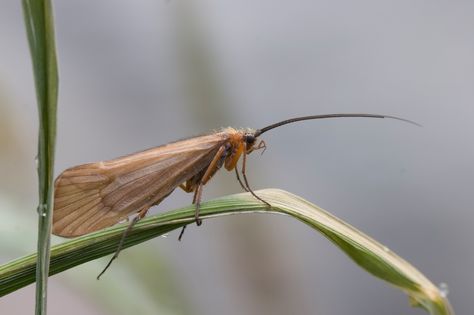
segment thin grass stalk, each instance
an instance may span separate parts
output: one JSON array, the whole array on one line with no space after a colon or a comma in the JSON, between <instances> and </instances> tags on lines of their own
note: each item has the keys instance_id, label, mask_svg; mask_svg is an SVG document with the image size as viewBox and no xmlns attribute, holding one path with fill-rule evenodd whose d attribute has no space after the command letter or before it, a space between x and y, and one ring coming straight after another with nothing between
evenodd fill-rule
<instances>
[{"instance_id":1,"label":"thin grass stalk","mask_svg":"<svg viewBox=\"0 0 474 315\"><path fill-rule=\"evenodd\" d=\"M22 0L25 23L32 61L36 91L39 119L38 152L37 161L39 184L39 203L37 208L38 216L38 257L36 265L36 314L41 315L47 314L47 283L49 271L50 255L50 241L52 218L52 207L54 160L56 129L56 116L58 85L58 78L54 34L54 26L51 0Z\"/></svg>"}]
</instances>

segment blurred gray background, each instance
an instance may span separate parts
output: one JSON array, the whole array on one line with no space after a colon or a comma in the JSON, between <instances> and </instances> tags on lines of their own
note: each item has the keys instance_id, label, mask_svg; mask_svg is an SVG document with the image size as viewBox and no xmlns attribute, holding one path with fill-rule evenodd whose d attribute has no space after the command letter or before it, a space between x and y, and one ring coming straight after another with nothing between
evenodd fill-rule
<instances>
[{"instance_id":1,"label":"blurred gray background","mask_svg":"<svg viewBox=\"0 0 474 315\"><path fill-rule=\"evenodd\" d=\"M395 121L370 119L346 119L306 122L283 127L263 135L268 147L264 155L252 154L248 162L250 182L255 189L273 187L284 189L308 199L361 229L412 263L435 283L448 283L451 301L458 314L469 314L473 310L474 282L473 219L474 149L472 143L474 107L474 1L216 1L107 1L54 1L60 76L56 174L68 167L82 163L103 160L227 126L257 128L287 118L302 115L347 112L366 112L401 116L422 123L422 128ZM104 258L50 278L49 314L166 314L425 314L422 310L409 308L405 295L361 270L327 240L308 227L286 216L248 215L206 221L200 229L193 226L187 230L183 242L177 242L178 231L125 251L100 282L94 279L106 262ZM31 67L19 1L1 1L0 14L0 264L36 249L36 177L34 159L36 153L37 115ZM0 299L0 313L33 313L34 304L33 285ZM204 200L241 191L233 173L222 171L205 187ZM164 211L191 203L192 196L178 190L152 212Z\"/></svg>"}]
</instances>

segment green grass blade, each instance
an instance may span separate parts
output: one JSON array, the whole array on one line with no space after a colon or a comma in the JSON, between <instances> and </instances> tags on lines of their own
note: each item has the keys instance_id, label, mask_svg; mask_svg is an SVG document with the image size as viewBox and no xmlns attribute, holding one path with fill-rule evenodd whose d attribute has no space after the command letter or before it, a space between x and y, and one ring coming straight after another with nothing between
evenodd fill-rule
<instances>
[{"instance_id":1,"label":"green grass blade","mask_svg":"<svg viewBox=\"0 0 474 315\"><path fill-rule=\"evenodd\" d=\"M226 215L244 213L281 213L289 215L307 224L321 233L333 242L360 266L373 275L397 287L409 295L412 305L423 307L432 315L454 315L448 300L443 296L439 289L414 267L381 244L324 210L299 197L284 191L273 189L255 191L261 197L272 204L272 209L268 209L260 202L247 193L228 196L203 203L201 209L201 218L206 219ZM123 224L65 242L52 248L52 253L50 275L55 274L83 263L114 252L121 236L128 224ZM129 247L178 228L194 221L194 207L190 206L185 208L142 219L135 227L126 240L124 247ZM34 272L36 255L33 254L0 266L0 296L7 294L34 281Z\"/></svg>"},{"instance_id":2,"label":"green grass blade","mask_svg":"<svg viewBox=\"0 0 474 315\"><path fill-rule=\"evenodd\" d=\"M46 314L47 282L49 270L50 254L51 215L52 209L54 152L55 148L57 95L58 91L58 79L54 35L54 29L51 0L23 0L23 11L32 60L38 106L39 118L38 159L39 192L38 221L38 266L36 274L36 314Z\"/></svg>"}]
</instances>

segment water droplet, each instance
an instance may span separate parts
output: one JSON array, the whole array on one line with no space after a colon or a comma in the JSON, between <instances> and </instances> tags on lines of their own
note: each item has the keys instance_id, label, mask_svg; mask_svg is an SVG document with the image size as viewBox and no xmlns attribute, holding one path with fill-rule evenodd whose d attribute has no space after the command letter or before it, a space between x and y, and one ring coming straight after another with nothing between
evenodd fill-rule
<instances>
[{"instance_id":1,"label":"water droplet","mask_svg":"<svg viewBox=\"0 0 474 315\"><path fill-rule=\"evenodd\" d=\"M161 235L161 237L166 238L168 237L168 233Z\"/></svg>"},{"instance_id":2,"label":"water droplet","mask_svg":"<svg viewBox=\"0 0 474 315\"><path fill-rule=\"evenodd\" d=\"M448 296L449 292L449 288L447 284L443 282L438 285L438 290L439 288L442 297L446 298Z\"/></svg>"},{"instance_id":3,"label":"water droplet","mask_svg":"<svg viewBox=\"0 0 474 315\"><path fill-rule=\"evenodd\" d=\"M383 250L387 253L391 251L390 250L387 246L383 246Z\"/></svg>"},{"instance_id":4,"label":"water droplet","mask_svg":"<svg viewBox=\"0 0 474 315\"><path fill-rule=\"evenodd\" d=\"M44 217L46 216L47 205L45 204L40 204L37 208L38 215Z\"/></svg>"},{"instance_id":5,"label":"water droplet","mask_svg":"<svg viewBox=\"0 0 474 315\"><path fill-rule=\"evenodd\" d=\"M38 171L39 165L39 160L37 154L34 159L35 163L35 166Z\"/></svg>"}]
</instances>

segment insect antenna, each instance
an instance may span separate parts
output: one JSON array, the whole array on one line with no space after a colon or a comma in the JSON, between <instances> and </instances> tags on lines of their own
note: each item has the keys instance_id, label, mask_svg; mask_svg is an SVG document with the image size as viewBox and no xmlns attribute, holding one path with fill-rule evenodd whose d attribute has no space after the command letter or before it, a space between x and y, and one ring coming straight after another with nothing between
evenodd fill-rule
<instances>
[{"instance_id":1,"label":"insect antenna","mask_svg":"<svg viewBox=\"0 0 474 315\"><path fill-rule=\"evenodd\" d=\"M253 136L257 137L266 132L272 129L288 124L300 121L309 120L321 119L338 118L374 118L383 119L385 118L397 120L412 124L421 127L421 125L413 121L395 116L375 114L357 113L342 113L338 114L331 114L315 115L298 117L285 120L275 123L260 129L256 130ZM242 169L242 173L245 185L245 187L241 181L237 171L236 170L236 175L239 182L244 189L252 194L256 198L264 203L270 207L272 206L267 202L255 194L249 186L245 171L246 159L246 147L245 145L244 150ZM262 146L265 148L265 145Z\"/></svg>"},{"instance_id":2,"label":"insect antenna","mask_svg":"<svg viewBox=\"0 0 474 315\"><path fill-rule=\"evenodd\" d=\"M356 113L343 113L341 114L333 114L315 115L299 117L294 118L275 123L260 129L255 132L254 136L257 137L263 133L275 128L288 124L299 121L320 119L337 118L377 118L381 119L385 118L403 121L417 126L421 126L421 125L413 121L395 116L374 114Z\"/></svg>"}]
</instances>

